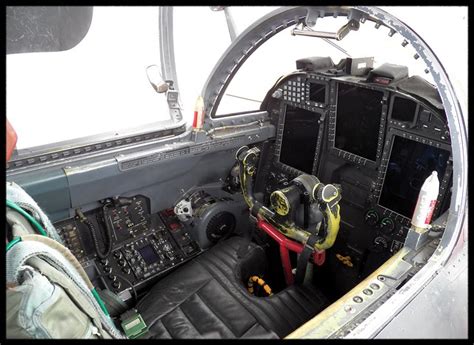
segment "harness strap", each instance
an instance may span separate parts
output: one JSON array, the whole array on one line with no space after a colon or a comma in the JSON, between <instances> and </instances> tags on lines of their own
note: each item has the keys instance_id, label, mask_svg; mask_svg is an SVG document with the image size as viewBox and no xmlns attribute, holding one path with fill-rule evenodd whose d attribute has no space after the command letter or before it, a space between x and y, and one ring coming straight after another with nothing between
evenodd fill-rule
<instances>
[{"instance_id":1,"label":"harness strap","mask_svg":"<svg viewBox=\"0 0 474 345\"><path fill-rule=\"evenodd\" d=\"M307 240L305 244L304 248L298 259L297 264L296 275L295 280L295 284L301 285L303 283L309 258L314 251L314 246L319 238L316 234L311 234Z\"/></svg>"}]
</instances>

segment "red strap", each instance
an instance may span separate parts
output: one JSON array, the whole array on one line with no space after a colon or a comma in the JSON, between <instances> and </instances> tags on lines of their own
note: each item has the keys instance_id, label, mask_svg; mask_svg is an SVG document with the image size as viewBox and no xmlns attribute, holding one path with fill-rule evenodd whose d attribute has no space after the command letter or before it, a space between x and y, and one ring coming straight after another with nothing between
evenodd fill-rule
<instances>
[{"instance_id":1,"label":"red strap","mask_svg":"<svg viewBox=\"0 0 474 345\"><path fill-rule=\"evenodd\" d=\"M7 118L6 123L6 137L7 135L6 142L6 161L8 162L15 148L18 139L17 134L14 129L11 125Z\"/></svg>"}]
</instances>

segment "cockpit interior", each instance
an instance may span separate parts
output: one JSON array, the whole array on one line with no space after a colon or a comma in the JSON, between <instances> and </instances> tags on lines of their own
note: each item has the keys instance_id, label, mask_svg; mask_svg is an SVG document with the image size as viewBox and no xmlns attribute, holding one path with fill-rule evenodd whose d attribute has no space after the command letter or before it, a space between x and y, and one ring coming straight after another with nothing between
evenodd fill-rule
<instances>
[{"instance_id":1,"label":"cockpit interior","mask_svg":"<svg viewBox=\"0 0 474 345\"><path fill-rule=\"evenodd\" d=\"M230 123L214 118L212 127L188 131L183 127L165 129L166 133L130 136L124 146L116 140L64 149L54 161L46 153L32 158L51 162L50 168L24 170L30 163L15 158L7 163L7 181L21 185L42 208L51 221L60 241L75 258L100 296L114 325L133 338L269 338L300 337L310 321L312 337L339 337L347 334L370 315L419 271L435 251L449 212L453 182L452 139L444 106L436 87L417 75L410 76L407 66L385 63L374 65L374 57L348 57L335 62L330 56L301 56L295 63L294 70L275 78L258 111L235 116ZM412 218L422 186L434 171L438 175L439 191L431 217L435 225L422 239L412 229ZM75 151L87 158L70 163L60 163ZM6 229L9 242L14 239L13 228ZM125 322L132 315L138 315L133 324ZM70 331L62 330L58 336L72 336Z\"/></svg>"}]
</instances>

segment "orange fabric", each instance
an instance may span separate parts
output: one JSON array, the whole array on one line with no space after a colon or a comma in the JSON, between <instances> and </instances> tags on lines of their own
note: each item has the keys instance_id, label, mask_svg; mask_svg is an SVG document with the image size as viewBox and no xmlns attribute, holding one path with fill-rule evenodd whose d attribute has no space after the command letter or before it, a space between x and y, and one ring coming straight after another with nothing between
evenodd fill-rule
<instances>
[{"instance_id":1,"label":"orange fabric","mask_svg":"<svg viewBox=\"0 0 474 345\"><path fill-rule=\"evenodd\" d=\"M15 148L18 139L17 134L7 119L6 122L6 137L7 135L6 142L6 161L8 162Z\"/></svg>"}]
</instances>

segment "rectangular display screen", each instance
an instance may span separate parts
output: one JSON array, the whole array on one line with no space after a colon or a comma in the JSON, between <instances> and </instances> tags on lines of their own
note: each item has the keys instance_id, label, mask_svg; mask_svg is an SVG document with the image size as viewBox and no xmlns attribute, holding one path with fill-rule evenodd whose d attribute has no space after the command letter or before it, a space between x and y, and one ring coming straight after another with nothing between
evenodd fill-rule
<instances>
[{"instance_id":1,"label":"rectangular display screen","mask_svg":"<svg viewBox=\"0 0 474 345\"><path fill-rule=\"evenodd\" d=\"M415 101L406 98L398 97L394 97L393 102L391 113L391 118L395 120L407 122L413 122L416 114L417 104Z\"/></svg>"},{"instance_id":2,"label":"rectangular display screen","mask_svg":"<svg viewBox=\"0 0 474 345\"><path fill-rule=\"evenodd\" d=\"M418 142L395 135L384 182L379 202L380 205L396 212L408 218L412 218L420 190L425 180L433 171L437 171L439 181L443 179L445 173L450 152L446 150Z\"/></svg>"},{"instance_id":3,"label":"rectangular display screen","mask_svg":"<svg viewBox=\"0 0 474 345\"><path fill-rule=\"evenodd\" d=\"M338 86L336 122L336 126L335 147L348 152L372 161L376 160L378 142L379 130L382 113L382 108L383 92L348 84L340 83Z\"/></svg>"},{"instance_id":4,"label":"rectangular display screen","mask_svg":"<svg viewBox=\"0 0 474 345\"><path fill-rule=\"evenodd\" d=\"M326 103L326 86L327 85L318 83L310 82L310 87L309 100L312 101L319 103Z\"/></svg>"},{"instance_id":5,"label":"rectangular display screen","mask_svg":"<svg viewBox=\"0 0 474 345\"><path fill-rule=\"evenodd\" d=\"M158 257L153 248L151 245L146 245L146 246L139 249L138 250L140 254L144 260L148 265L151 264L152 264L158 260Z\"/></svg>"},{"instance_id":6,"label":"rectangular display screen","mask_svg":"<svg viewBox=\"0 0 474 345\"><path fill-rule=\"evenodd\" d=\"M319 131L319 124L320 114L303 109L287 105L283 133L282 143L280 153L280 162L289 166L312 175L312 171Z\"/></svg>"}]
</instances>

